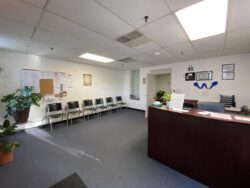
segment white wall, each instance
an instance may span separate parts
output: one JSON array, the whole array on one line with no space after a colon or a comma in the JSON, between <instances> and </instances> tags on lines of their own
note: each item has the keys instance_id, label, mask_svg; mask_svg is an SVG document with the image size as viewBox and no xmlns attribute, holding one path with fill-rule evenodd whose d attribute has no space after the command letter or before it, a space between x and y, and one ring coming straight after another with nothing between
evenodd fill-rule
<instances>
[{"instance_id":1,"label":"white wall","mask_svg":"<svg viewBox=\"0 0 250 188\"><path fill-rule=\"evenodd\" d=\"M156 92L160 90L166 91L167 93L171 92L170 78L170 74L164 74L162 75L156 75L157 83L157 90Z\"/></svg>"},{"instance_id":2,"label":"white wall","mask_svg":"<svg viewBox=\"0 0 250 188\"><path fill-rule=\"evenodd\" d=\"M81 104L83 99L94 99L99 97L104 98L110 96L114 97L123 94L123 86L124 82L123 71L109 68L105 68L76 63L57 60L37 56L11 52L4 51L0 51L0 67L5 71L6 75L4 78L5 82L0 81L0 97L1 97L11 92L13 92L18 88L20 88L20 70L24 68L41 70L48 71L56 71L68 73L73 75L74 88L67 90L67 97L63 98L61 102L65 105L67 101L78 100ZM29 120L34 122L42 120L45 114L45 108L46 104L43 102L41 102L41 107L32 107ZM92 74L92 86L83 86L83 73L88 73ZM0 110L1 114L0 118L2 119L4 111L4 105L2 102L0 105ZM4 76L1 73L0 78Z\"/></svg>"},{"instance_id":3,"label":"white wall","mask_svg":"<svg viewBox=\"0 0 250 188\"><path fill-rule=\"evenodd\" d=\"M227 56L196 60L190 61L171 64L168 64L143 68L140 69L140 100L135 104L131 103L130 107L134 108L138 108L144 110L146 109L147 89L147 84L142 84L142 79L147 77L147 73L150 73L151 71L171 68L172 72L171 80L172 90L174 90L178 93L184 93L188 99L197 99L200 101L219 101L219 94L234 94L236 97L236 101L237 107L244 105L248 105L250 108L250 89L249 85L250 79L250 53L247 54L243 54ZM189 65L193 66L195 72L200 71L213 71L213 81L218 81L218 86L217 86L210 90L200 90L193 86L193 81L185 82L185 74ZM222 68L222 64L235 64L235 80L222 80L222 76L221 72ZM125 84L129 81L125 74ZM207 81L208 85L211 84L211 81ZM126 90L124 95L127 95ZM126 85L123 87L126 88Z\"/></svg>"}]
</instances>

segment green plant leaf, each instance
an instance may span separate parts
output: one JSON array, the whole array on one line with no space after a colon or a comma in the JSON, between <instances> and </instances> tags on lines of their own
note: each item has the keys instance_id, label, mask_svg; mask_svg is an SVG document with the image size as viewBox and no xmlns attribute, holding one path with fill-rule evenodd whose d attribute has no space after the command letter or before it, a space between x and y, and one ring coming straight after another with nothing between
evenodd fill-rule
<instances>
[{"instance_id":1,"label":"green plant leaf","mask_svg":"<svg viewBox=\"0 0 250 188\"><path fill-rule=\"evenodd\" d=\"M22 111L27 109L31 107L32 105L39 106L39 102L41 99L42 98L40 94L38 93L34 93L33 87L31 87L25 86L25 87L21 89L17 89L16 92L12 93L2 97L1 101L5 103L6 103L6 110L7 114L11 115L15 112L18 111Z\"/></svg>"},{"instance_id":2,"label":"green plant leaf","mask_svg":"<svg viewBox=\"0 0 250 188\"><path fill-rule=\"evenodd\" d=\"M10 127L10 123L8 119L6 119L3 124L3 128L9 128Z\"/></svg>"}]
</instances>

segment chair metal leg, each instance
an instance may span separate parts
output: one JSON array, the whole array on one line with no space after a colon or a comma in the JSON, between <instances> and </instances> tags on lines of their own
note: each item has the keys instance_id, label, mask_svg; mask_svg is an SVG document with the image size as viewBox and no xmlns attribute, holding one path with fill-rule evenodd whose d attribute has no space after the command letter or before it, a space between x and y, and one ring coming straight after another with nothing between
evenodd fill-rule
<instances>
[{"instance_id":1,"label":"chair metal leg","mask_svg":"<svg viewBox=\"0 0 250 188\"><path fill-rule=\"evenodd\" d=\"M50 130L51 132L52 130L52 125L51 118L49 118Z\"/></svg>"},{"instance_id":2,"label":"chair metal leg","mask_svg":"<svg viewBox=\"0 0 250 188\"><path fill-rule=\"evenodd\" d=\"M68 117L66 117L66 123L68 127ZM63 121L63 116L62 119Z\"/></svg>"}]
</instances>

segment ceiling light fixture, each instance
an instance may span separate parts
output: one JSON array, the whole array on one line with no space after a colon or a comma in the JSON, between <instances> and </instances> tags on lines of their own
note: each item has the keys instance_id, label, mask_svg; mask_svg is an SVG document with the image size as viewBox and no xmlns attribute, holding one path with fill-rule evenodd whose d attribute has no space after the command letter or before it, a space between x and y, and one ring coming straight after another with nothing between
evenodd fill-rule
<instances>
[{"instance_id":1,"label":"ceiling light fixture","mask_svg":"<svg viewBox=\"0 0 250 188\"><path fill-rule=\"evenodd\" d=\"M81 55L78 57L87 59L100 62L105 63L109 63L114 61L116 60L105 57L89 53L85 53Z\"/></svg>"},{"instance_id":2,"label":"ceiling light fixture","mask_svg":"<svg viewBox=\"0 0 250 188\"><path fill-rule=\"evenodd\" d=\"M160 52L155 52L154 55L158 56L159 54L160 56Z\"/></svg>"},{"instance_id":3,"label":"ceiling light fixture","mask_svg":"<svg viewBox=\"0 0 250 188\"><path fill-rule=\"evenodd\" d=\"M198 3L183 9L176 12L175 13L187 34L190 39L191 40L195 40L215 35L219 34L224 33L226 29L227 13L228 4L228 0L205 0Z\"/></svg>"}]
</instances>

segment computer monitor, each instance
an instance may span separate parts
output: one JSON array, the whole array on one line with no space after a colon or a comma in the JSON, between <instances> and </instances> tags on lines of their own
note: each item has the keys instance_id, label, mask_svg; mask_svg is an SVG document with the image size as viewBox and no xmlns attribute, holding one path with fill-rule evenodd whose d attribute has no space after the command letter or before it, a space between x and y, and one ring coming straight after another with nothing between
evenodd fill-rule
<instances>
[{"instance_id":1,"label":"computer monitor","mask_svg":"<svg viewBox=\"0 0 250 188\"><path fill-rule=\"evenodd\" d=\"M183 109L184 100L185 96L184 94L179 94L173 93L172 95L171 93L171 98L169 106L169 108L176 109Z\"/></svg>"}]
</instances>

